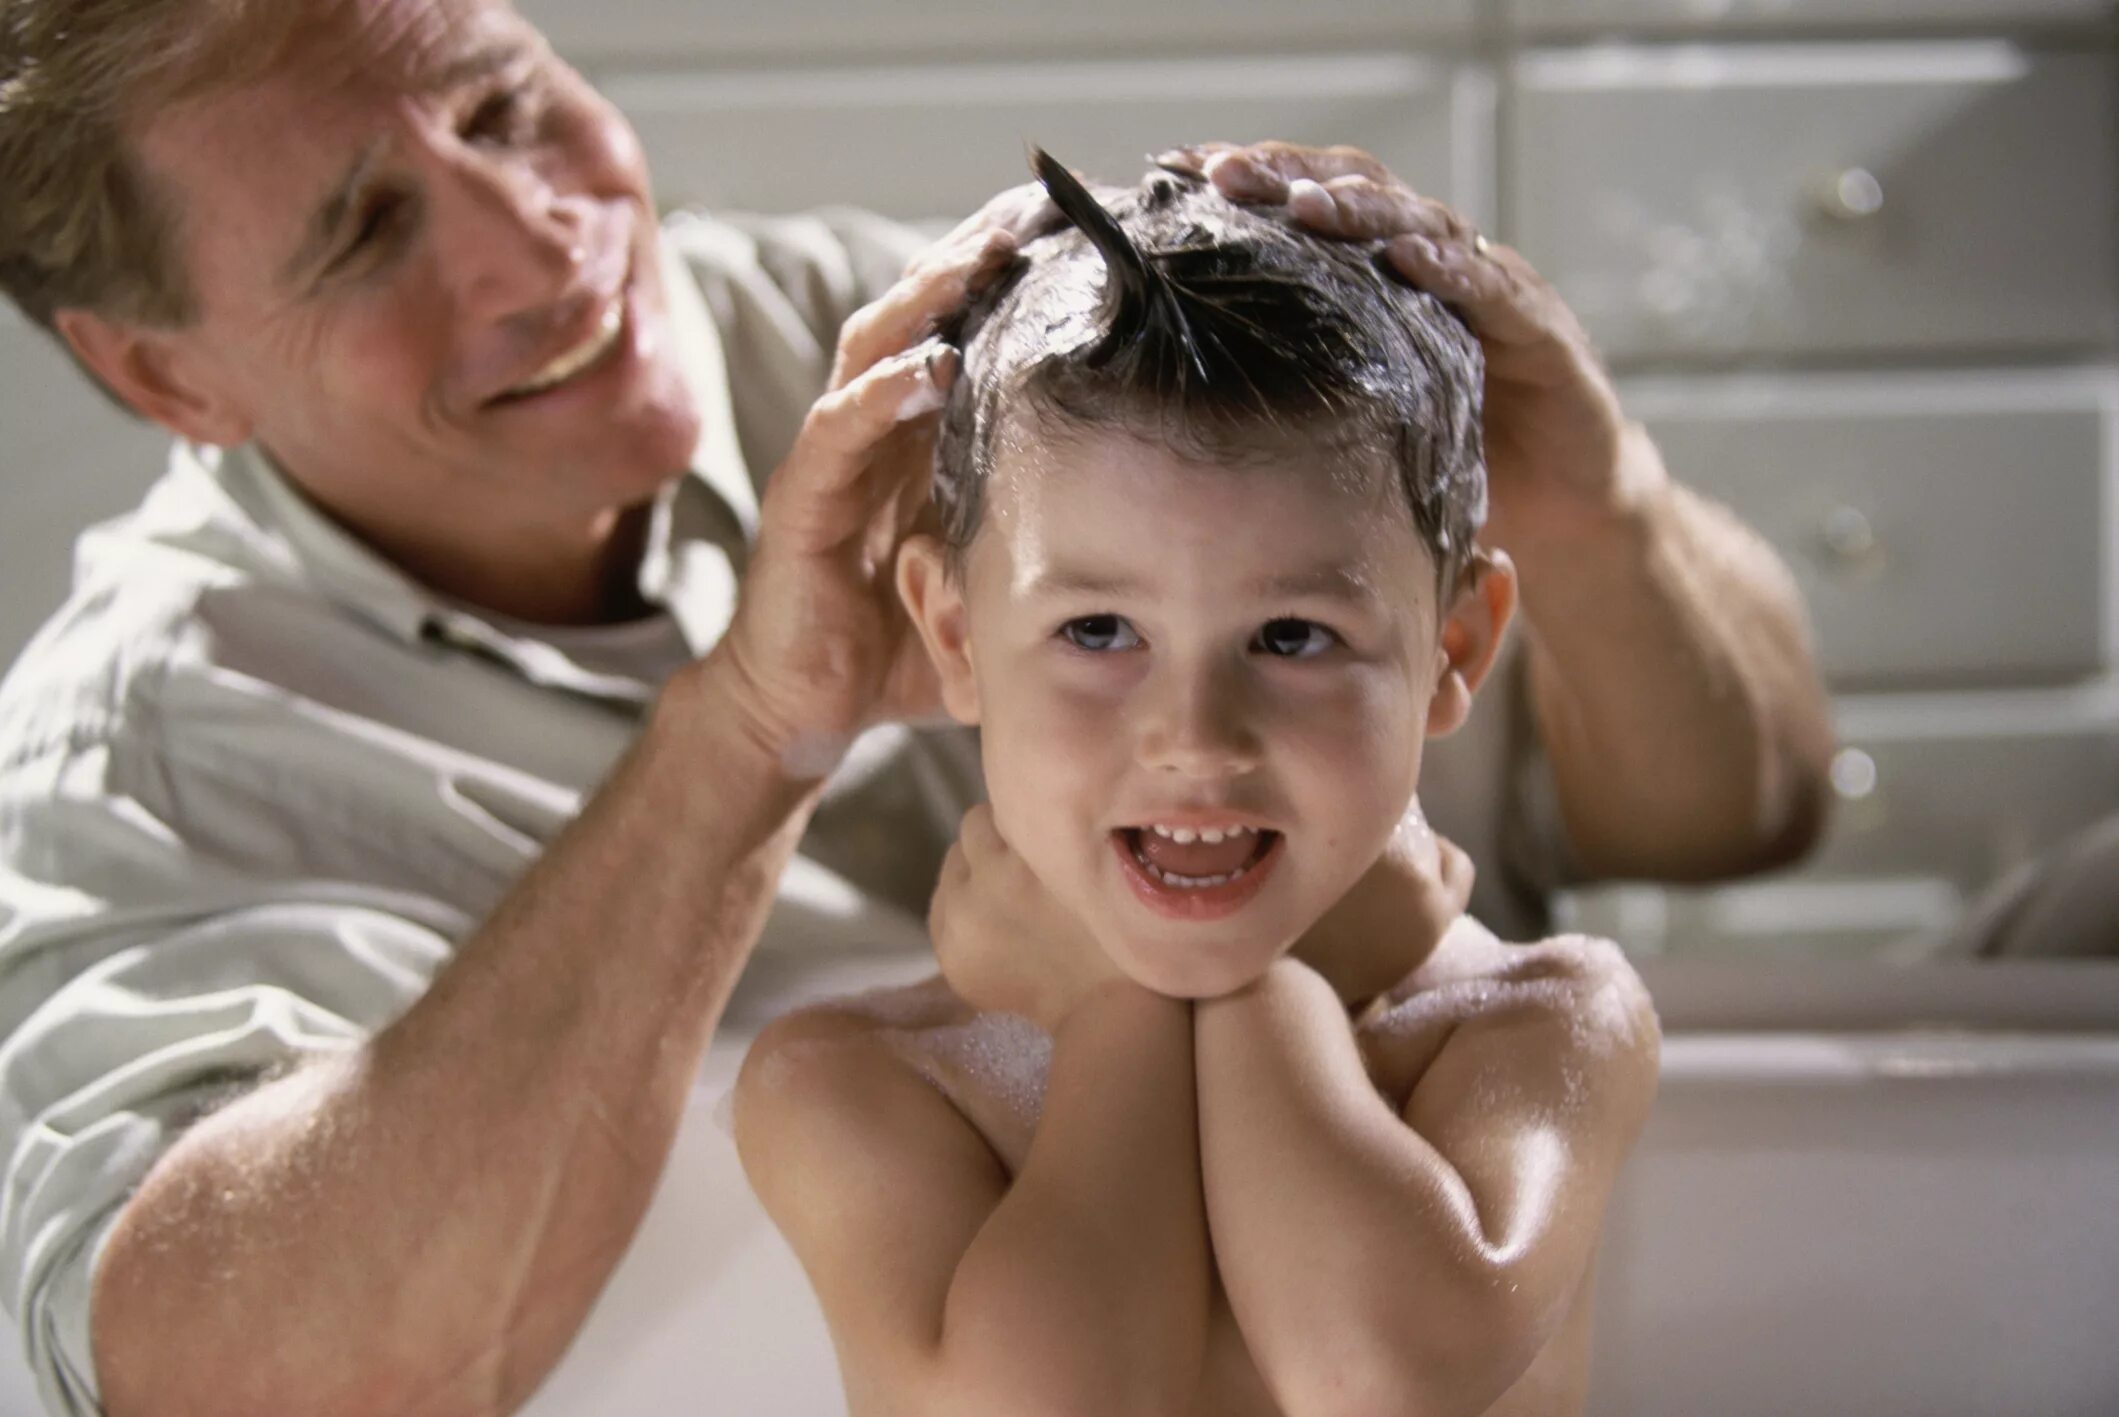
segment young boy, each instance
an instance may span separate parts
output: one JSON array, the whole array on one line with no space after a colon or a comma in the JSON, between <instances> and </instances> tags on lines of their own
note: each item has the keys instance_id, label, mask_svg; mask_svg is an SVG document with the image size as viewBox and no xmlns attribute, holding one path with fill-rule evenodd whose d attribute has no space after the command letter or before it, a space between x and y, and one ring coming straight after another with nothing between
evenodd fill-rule
<instances>
[{"instance_id":1,"label":"young boy","mask_svg":"<svg viewBox=\"0 0 2119 1417\"><path fill-rule=\"evenodd\" d=\"M1462 913L1467 868L1422 827L1414 798L1424 740L1461 724L1514 606L1511 567L1472 545L1484 508L1477 343L1439 303L1384 274L1373 249L1313 239L1181 175L1157 174L1103 206L1041 154L1039 172L1071 227L1026 247L1018 270L969 311L935 464L942 534L905 545L898 583L957 719L980 725L990 804L969 815L935 898L936 980L790 1015L760 1036L737 1087L737 1136L748 1175L817 1287L854 1414L1538 1414L1579 1411L1586 1381L1592 1259L1605 1202L1655 1090L1658 1029L1643 989L1614 946L1576 938L1506 946Z\"/></svg>"}]
</instances>

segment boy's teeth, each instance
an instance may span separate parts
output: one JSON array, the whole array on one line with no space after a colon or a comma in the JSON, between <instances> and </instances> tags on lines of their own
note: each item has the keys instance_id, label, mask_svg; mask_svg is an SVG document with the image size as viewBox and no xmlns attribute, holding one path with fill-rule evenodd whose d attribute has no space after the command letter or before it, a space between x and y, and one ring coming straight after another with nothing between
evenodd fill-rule
<instances>
[{"instance_id":1,"label":"boy's teeth","mask_svg":"<svg viewBox=\"0 0 2119 1417\"><path fill-rule=\"evenodd\" d=\"M1196 840L1215 845L1255 830L1246 826L1236 826L1224 829L1206 829L1174 828L1152 823L1148 828L1156 834L1181 844L1190 844Z\"/></svg>"},{"instance_id":2,"label":"boy's teeth","mask_svg":"<svg viewBox=\"0 0 2119 1417\"><path fill-rule=\"evenodd\" d=\"M1179 889L1206 889L1222 885L1244 876L1256 863L1255 859L1230 872L1204 876L1191 876L1164 870L1146 857L1137 845L1133 853L1135 861L1153 878L1164 885ZM1189 829L1151 825L1143 829L1182 844L1188 843L1196 835ZM1210 842L1229 840L1247 834L1256 835L1256 829L1247 827L1217 830L1211 837L1203 831L1196 834L1198 839Z\"/></svg>"}]
</instances>

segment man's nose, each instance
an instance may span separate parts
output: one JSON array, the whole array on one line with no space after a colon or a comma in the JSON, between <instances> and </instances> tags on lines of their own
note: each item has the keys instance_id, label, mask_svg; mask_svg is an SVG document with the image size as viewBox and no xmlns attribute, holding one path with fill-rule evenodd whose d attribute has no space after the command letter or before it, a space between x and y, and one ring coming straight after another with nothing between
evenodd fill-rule
<instances>
[{"instance_id":1,"label":"man's nose","mask_svg":"<svg viewBox=\"0 0 2119 1417\"><path fill-rule=\"evenodd\" d=\"M568 295L590 259L590 202L561 195L527 162L472 153L451 164L432 199L436 252L466 314L495 318L544 309Z\"/></svg>"},{"instance_id":2,"label":"man's nose","mask_svg":"<svg viewBox=\"0 0 2119 1417\"><path fill-rule=\"evenodd\" d=\"M1146 768L1203 779L1240 775L1255 768L1261 759L1261 745L1245 690L1236 674L1199 668L1162 674L1142 706L1137 742L1137 760Z\"/></svg>"}]
</instances>

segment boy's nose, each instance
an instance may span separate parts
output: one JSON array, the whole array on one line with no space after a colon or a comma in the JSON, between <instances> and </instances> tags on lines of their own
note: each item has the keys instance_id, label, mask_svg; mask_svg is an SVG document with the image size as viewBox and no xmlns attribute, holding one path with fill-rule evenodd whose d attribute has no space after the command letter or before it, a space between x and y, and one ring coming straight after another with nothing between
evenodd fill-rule
<instances>
[{"instance_id":1,"label":"boy's nose","mask_svg":"<svg viewBox=\"0 0 2119 1417\"><path fill-rule=\"evenodd\" d=\"M1261 745L1243 699L1242 690L1223 676L1191 675L1164 682L1145 706L1137 741L1137 758L1144 767L1204 779L1237 775L1254 769L1261 759Z\"/></svg>"}]
</instances>

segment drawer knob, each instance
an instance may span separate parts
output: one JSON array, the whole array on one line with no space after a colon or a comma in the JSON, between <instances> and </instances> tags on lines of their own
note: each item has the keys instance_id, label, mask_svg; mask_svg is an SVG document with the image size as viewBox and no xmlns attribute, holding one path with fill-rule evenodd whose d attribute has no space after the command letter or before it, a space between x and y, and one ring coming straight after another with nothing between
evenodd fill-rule
<instances>
[{"instance_id":1,"label":"drawer knob","mask_svg":"<svg viewBox=\"0 0 2119 1417\"><path fill-rule=\"evenodd\" d=\"M1839 504L1826 512L1819 525L1818 540L1830 565L1846 572L1867 572L1875 570L1882 562L1882 546L1868 515L1853 505Z\"/></svg>"},{"instance_id":2,"label":"drawer knob","mask_svg":"<svg viewBox=\"0 0 2119 1417\"><path fill-rule=\"evenodd\" d=\"M1846 168L1825 178L1817 186L1815 194L1817 210L1823 215L1838 222L1859 223L1868 221L1881 214L1885 203L1885 195L1879 179L1868 169L1857 166Z\"/></svg>"},{"instance_id":3,"label":"drawer knob","mask_svg":"<svg viewBox=\"0 0 2119 1417\"><path fill-rule=\"evenodd\" d=\"M1839 750L1830 764L1830 777L1836 795L1844 801L1853 802L1865 800L1874 794L1879 784L1879 771L1874 759L1864 751L1852 747Z\"/></svg>"}]
</instances>

